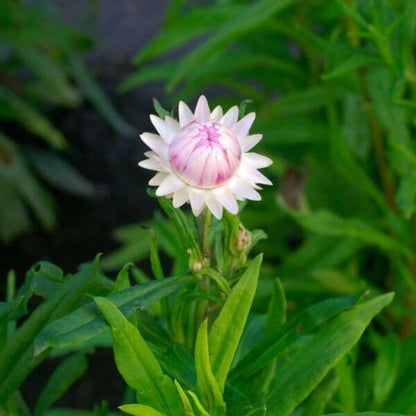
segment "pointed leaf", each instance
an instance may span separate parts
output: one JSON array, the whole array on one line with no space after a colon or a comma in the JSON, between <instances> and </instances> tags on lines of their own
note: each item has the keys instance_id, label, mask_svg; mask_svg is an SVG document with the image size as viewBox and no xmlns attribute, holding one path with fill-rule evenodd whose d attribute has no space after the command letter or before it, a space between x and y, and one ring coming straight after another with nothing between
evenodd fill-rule
<instances>
[{"instance_id":1,"label":"pointed leaf","mask_svg":"<svg viewBox=\"0 0 416 416\"><path fill-rule=\"evenodd\" d=\"M106 327L105 322L94 302L90 302L66 316L43 329L36 338L35 347L35 354L38 354L47 348L52 347L59 348L76 345L100 333ZM130 316L137 308L145 309L160 299L171 294L182 286L189 279L188 276L175 277L167 278L161 281L154 281L141 285L134 286L113 294L108 297L126 316Z\"/></svg>"},{"instance_id":2,"label":"pointed leaf","mask_svg":"<svg viewBox=\"0 0 416 416\"><path fill-rule=\"evenodd\" d=\"M170 378L163 374L161 367L147 344L137 329L128 321L120 310L110 300L100 297L93 298L110 326L113 335L115 360L119 371L129 386L136 390L138 401L170 416L179 416L183 414L182 406L176 389L173 382Z\"/></svg>"},{"instance_id":3,"label":"pointed leaf","mask_svg":"<svg viewBox=\"0 0 416 416\"><path fill-rule=\"evenodd\" d=\"M224 391L225 382L246 323L247 317L253 300L257 285L262 259L262 255L259 255L251 262L238 283L234 286L221 311L217 318L213 324L209 336L209 349L211 356L211 361L212 369L221 391Z\"/></svg>"},{"instance_id":4,"label":"pointed leaf","mask_svg":"<svg viewBox=\"0 0 416 416\"><path fill-rule=\"evenodd\" d=\"M145 405L137 404L127 404L119 407L119 409L126 413L130 415L137 416L166 416L166 414L158 411L151 407Z\"/></svg>"},{"instance_id":5,"label":"pointed leaf","mask_svg":"<svg viewBox=\"0 0 416 416\"><path fill-rule=\"evenodd\" d=\"M279 414L279 416L289 416L299 403L303 401L307 396L319 383L332 367L348 352L361 336L373 317L392 301L394 293L389 293L359 304L349 311L344 312L337 317L327 326L302 345L297 351L279 370L278 375L272 385L267 401L267 407L271 414Z\"/></svg>"},{"instance_id":6,"label":"pointed leaf","mask_svg":"<svg viewBox=\"0 0 416 416\"><path fill-rule=\"evenodd\" d=\"M195 349L195 363L197 379L197 389L199 397L201 398L204 405L208 410L210 415L215 416L220 416L225 415L225 406L219 386L215 378L211 368L208 341L208 322L206 319L200 326L198 331Z\"/></svg>"},{"instance_id":7,"label":"pointed leaf","mask_svg":"<svg viewBox=\"0 0 416 416\"><path fill-rule=\"evenodd\" d=\"M59 365L49 378L47 383L43 389L36 403L34 414L34 416L40 416L44 415L47 409L54 403L83 375L87 368L87 361L84 355L78 354L69 357Z\"/></svg>"}]
</instances>

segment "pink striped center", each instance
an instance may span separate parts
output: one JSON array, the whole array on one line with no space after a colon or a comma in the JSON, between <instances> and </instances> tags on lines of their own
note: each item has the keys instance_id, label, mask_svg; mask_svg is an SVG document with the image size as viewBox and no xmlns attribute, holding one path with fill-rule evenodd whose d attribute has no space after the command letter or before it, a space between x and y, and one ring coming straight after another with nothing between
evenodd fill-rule
<instances>
[{"instance_id":1,"label":"pink striped center","mask_svg":"<svg viewBox=\"0 0 416 416\"><path fill-rule=\"evenodd\" d=\"M175 172L182 180L190 185L206 189L214 188L222 185L230 179L236 171L241 161L241 149L240 145L236 139L226 128L219 124L214 122L201 122L195 120L180 130L180 131L173 139L169 147L169 160L172 167Z\"/></svg>"}]
</instances>

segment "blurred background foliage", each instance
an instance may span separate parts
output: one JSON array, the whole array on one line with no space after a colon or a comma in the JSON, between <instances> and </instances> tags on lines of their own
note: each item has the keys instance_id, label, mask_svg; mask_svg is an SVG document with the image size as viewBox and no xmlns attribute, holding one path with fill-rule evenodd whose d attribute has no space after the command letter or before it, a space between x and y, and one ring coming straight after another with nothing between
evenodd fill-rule
<instances>
[{"instance_id":1,"label":"blurred background foliage","mask_svg":"<svg viewBox=\"0 0 416 416\"><path fill-rule=\"evenodd\" d=\"M55 225L55 205L48 188L44 183L74 195L92 197L95 191L92 185L73 167L66 161L62 154L71 145L49 117L54 108L61 107L76 108L86 98L114 129L122 135L131 136L135 130L123 120L87 69L80 54L88 49L92 43L87 34L63 24L54 17L53 7L44 2L26 2L3 0L0 9L0 115L4 128L0 133L0 240L7 242L28 229L35 218L47 230Z\"/></svg>"}]
</instances>

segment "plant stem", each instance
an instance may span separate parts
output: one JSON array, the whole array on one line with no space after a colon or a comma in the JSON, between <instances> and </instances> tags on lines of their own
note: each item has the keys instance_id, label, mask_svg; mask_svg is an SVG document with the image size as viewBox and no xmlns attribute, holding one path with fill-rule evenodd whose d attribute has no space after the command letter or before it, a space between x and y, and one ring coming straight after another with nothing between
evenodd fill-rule
<instances>
[{"instance_id":1,"label":"plant stem","mask_svg":"<svg viewBox=\"0 0 416 416\"><path fill-rule=\"evenodd\" d=\"M204 211L198 219L198 229L200 249L203 256L203 267L209 267L211 254L210 241L211 212L206 207ZM197 303L195 315L195 334L196 334L200 325L206 317L209 304L209 301L205 299L200 299ZM210 289L210 278L204 274L199 281L199 290L203 293L209 294Z\"/></svg>"},{"instance_id":2,"label":"plant stem","mask_svg":"<svg viewBox=\"0 0 416 416\"><path fill-rule=\"evenodd\" d=\"M210 258L210 233L211 217L212 219L211 213L209 209L205 208L204 211L200 217L198 217L198 229L200 245L201 251L204 258L209 262Z\"/></svg>"}]
</instances>

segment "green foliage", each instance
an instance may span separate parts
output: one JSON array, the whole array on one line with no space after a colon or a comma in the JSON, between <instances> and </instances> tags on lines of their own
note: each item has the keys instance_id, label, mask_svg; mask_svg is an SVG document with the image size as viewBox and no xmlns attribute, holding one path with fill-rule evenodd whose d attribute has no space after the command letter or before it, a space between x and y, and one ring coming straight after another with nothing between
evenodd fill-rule
<instances>
[{"instance_id":1,"label":"green foliage","mask_svg":"<svg viewBox=\"0 0 416 416\"><path fill-rule=\"evenodd\" d=\"M55 221L55 210L50 193L39 180L38 176L52 186L75 195L90 197L96 193L92 185L58 154L69 147L68 141L48 117L51 110L58 106L72 108L80 105L85 96L97 110L121 135L132 135L133 129L120 116L101 90L81 59L80 54L91 44L86 35L57 21L48 9L45 2L16 2L12 0L3 0L0 12L0 48L2 52L0 59L0 118L4 123L0 132L0 226L0 241L7 242L30 228L33 215L45 229L51 228ZM23 145L17 138L20 134L19 125L29 134L42 140L44 145L52 149L47 151Z\"/></svg>"},{"instance_id":2,"label":"green foliage","mask_svg":"<svg viewBox=\"0 0 416 416\"><path fill-rule=\"evenodd\" d=\"M153 406L163 414L172 415L181 415L181 407L179 397L173 382L165 375L164 375L160 366L153 354L138 331L123 315L111 301L97 297L95 301L103 314L112 331L115 359L119 371L129 386L136 391L137 400L144 404Z\"/></svg>"},{"instance_id":3,"label":"green foliage","mask_svg":"<svg viewBox=\"0 0 416 416\"><path fill-rule=\"evenodd\" d=\"M125 315L132 317L137 309L144 310L183 287L190 280L188 275L167 278L157 282L150 282L130 287L132 264L128 264L122 268L114 282L98 271L99 255L93 262L82 266L78 272L72 275L66 274L58 267L46 261L42 261L36 264L27 272L24 284L16 291L14 273L10 272L8 279L8 292L6 301L0 303L0 413L14 416L31 415L19 390L28 375L48 357L66 356L50 375L37 400L33 415L56 414L76 414L64 409L51 409L57 400L61 398L84 373L88 366L87 354L93 353L95 347L113 345L105 328L105 320L95 302L89 300L94 296L101 305L117 305L122 312L117 311L116 318ZM113 414L104 409L95 411L78 413L88 415L108 415ZM36 308L28 307L29 303L34 296ZM172 390L177 396L176 389L172 383ZM42 297L41 302L35 297ZM131 326L123 316L124 321ZM145 328L144 321L141 327Z\"/></svg>"},{"instance_id":4,"label":"green foliage","mask_svg":"<svg viewBox=\"0 0 416 416\"><path fill-rule=\"evenodd\" d=\"M355 384L356 371L361 371L365 368L348 366L349 355L372 319L393 300L393 293L368 299L368 295L346 296L322 301L300 311L286 321L287 305L285 291L280 281L274 280L273 295L263 313L257 312L253 303L260 273L261 255L248 263L246 257L235 251L240 231L244 228L237 217L225 215L222 221L207 227L207 221L197 220L198 232L193 229L192 220L185 217L173 223L176 234L187 233L181 242L191 245L200 242L191 250L181 250L173 254L173 268L178 262L177 255L187 258L190 265L197 260L203 267L190 270L192 276L174 297L166 298L164 314L149 310L149 314L158 316L147 324L146 317L140 313L128 321L111 304L111 317L105 315L114 337L129 333L137 352L136 356L132 355L132 347L124 341L115 346L115 357L122 375L137 393L138 404L123 405L121 409L129 414L227 415L242 414L322 415L326 412L346 408L353 395L347 390ZM385 408L402 374L397 362L391 364L382 357L391 352L390 343L382 347L377 342L374 348L381 348L379 358L371 364L372 382L365 386L370 396L362 408ZM163 391L170 399L180 403L180 410L171 411L162 397L160 383L170 383ZM171 216L184 215L179 211L172 211L170 201L161 199L162 206ZM216 248L206 252L203 248L206 231ZM151 235L150 255L154 257L158 239ZM379 383L389 373L392 381L387 384ZM154 277L158 280L159 269L153 266ZM223 267L227 258L234 267ZM144 374L144 364L151 366ZM353 404L351 414L357 409Z\"/></svg>"},{"instance_id":5,"label":"green foliage","mask_svg":"<svg viewBox=\"0 0 416 416\"><path fill-rule=\"evenodd\" d=\"M415 100L415 27L416 7L412 0L363 1L359 0L246 2L238 0L197 4L186 0L172 2L161 33L136 55L133 61L138 69L120 86L123 91L151 81L163 81L172 105L180 99L193 98L205 90L219 92L212 102L226 107L250 98L257 117L253 131L265 134L259 148L276 162L270 171L278 190L263 190L263 204L248 204L240 216L249 228L263 227L269 238L259 244L264 253L265 264L243 338L247 345L241 348L227 381L250 401L253 409L234 407L228 399L226 386L224 394L228 414L267 414L320 415L338 411L342 414L389 414L416 414L414 365L407 369L402 357L410 340L414 339L416 317L415 248L416 195ZM229 280L231 250L226 238L236 231L236 224L226 218L223 222L225 237L213 236L217 275L211 272L210 280L228 296L232 296L234 280L227 290L220 277ZM390 299L388 295L367 302L351 296L366 290L376 294L395 291L395 299L375 329L351 350L372 316ZM338 330L339 344L327 333ZM186 52L179 60L174 52L180 48ZM207 400L199 396L199 403L203 408ZM326 297L339 296L336 300L323 301ZM251 345L249 338L262 337ZM344 333L350 341L341 341ZM299 379L292 379L298 369Z\"/></svg>"}]
</instances>

